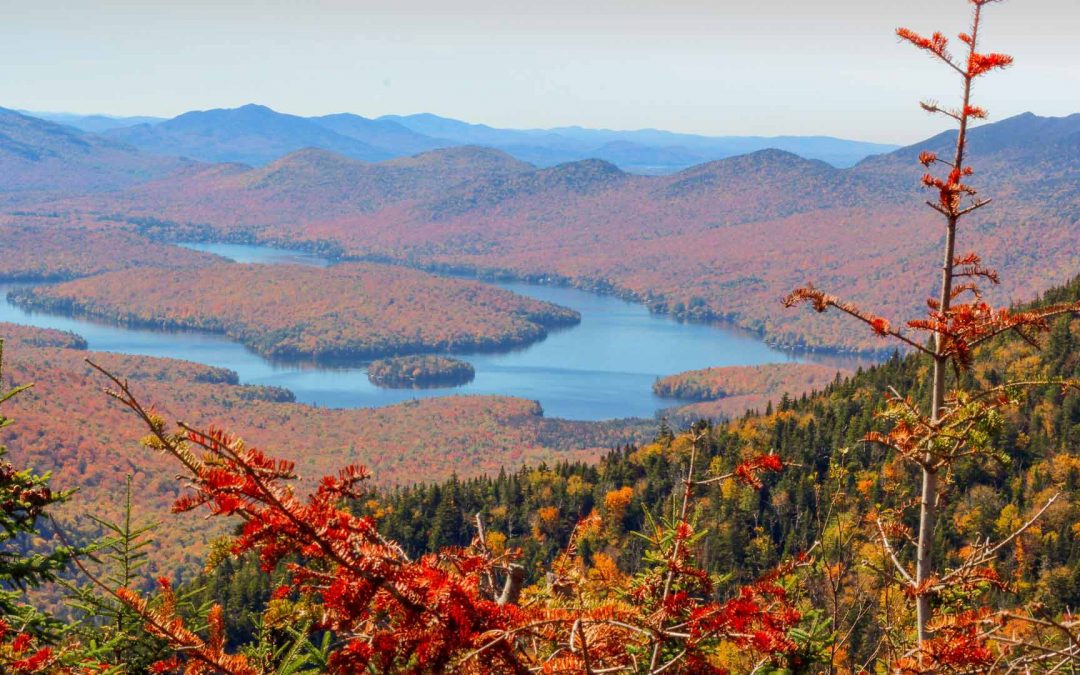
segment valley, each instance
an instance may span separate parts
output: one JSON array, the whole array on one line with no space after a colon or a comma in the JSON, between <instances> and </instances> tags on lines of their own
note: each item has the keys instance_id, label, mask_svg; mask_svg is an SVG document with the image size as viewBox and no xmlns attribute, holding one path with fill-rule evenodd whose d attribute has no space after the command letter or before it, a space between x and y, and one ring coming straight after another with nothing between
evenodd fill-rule
<instances>
[{"instance_id":1,"label":"valley","mask_svg":"<svg viewBox=\"0 0 1080 675\"><path fill-rule=\"evenodd\" d=\"M235 370L172 358L97 351L93 334L86 341L71 333L0 322L5 385L33 384L32 388L5 407L5 415L19 418L20 424L0 431L0 441L24 464L52 472L57 485L81 487L71 503L58 514L73 536L95 537L101 529L84 514L110 518L118 516L123 503L114 480L129 474L139 487L136 499L141 517L161 519L150 569L178 569L181 578L199 569L209 541L224 531L207 525L201 517L168 517L169 504L182 492L161 454L136 447L143 433L120 407L102 392L108 382L85 362L86 358L126 379L166 419L186 418L243 430L246 442L265 447L289 447L305 487L348 462L360 462L376 469L384 486L483 474L526 463L594 459L614 447L644 438L655 425L651 420L610 423L577 422L546 418L537 402L507 396L444 396L383 407L335 410L283 400L280 388L242 383ZM198 350L199 335L189 335L194 349Z\"/></svg>"},{"instance_id":2,"label":"valley","mask_svg":"<svg viewBox=\"0 0 1080 675\"><path fill-rule=\"evenodd\" d=\"M681 322L651 313L639 304L569 288L506 282L498 286L517 295L571 309L581 315L581 322L571 328L550 331L545 338L522 349L499 352L454 353L476 367L476 379L462 387L409 390L377 388L369 382L363 365L298 363L264 358L226 336L203 332L171 332L91 320L87 317L28 311L6 301L7 294L19 285L0 286L0 320L71 331L86 337L90 349L185 359L237 372L242 383L282 387L292 391L299 402L331 408L374 407L454 393L473 395L511 395L539 401L548 417L581 420L600 420L632 417L652 419L656 412L677 402L657 397L650 388L658 377L712 365L797 362L801 358L768 347L752 336L715 326ZM184 247L246 263L327 266L331 261L310 254L261 246L226 244L189 244ZM844 368L852 360L814 356L831 367Z\"/></svg>"},{"instance_id":3,"label":"valley","mask_svg":"<svg viewBox=\"0 0 1080 675\"><path fill-rule=\"evenodd\" d=\"M422 269L476 274L485 278L553 282L614 294L679 318L726 321L785 348L887 354L890 348L876 338L862 335L846 321L824 322L803 313L784 311L778 301L786 290L808 282L807 269L820 286L894 318L920 311L924 301L901 290L918 285L914 271L935 263L934 215L919 196L919 150L947 146L948 134L841 169L774 149L714 161L660 177L630 174L603 160L591 159L538 168L491 147L453 147L373 163L359 161L325 150L302 149L255 168L234 164L199 165L128 189L40 201L1 218L13 226L40 221L40 213L57 213L53 227L88 226L133 231L163 242L202 239L318 248L348 259L392 262ZM974 215L968 227L970 246L1017 283L1007 292L988 290L994 302L1020 302L1064 280L1080 263L1074 240L1080 211L1080 168L1073 148L1080 138L1080 115L1049 119L1028 114L974 128L970 147L980 183L997 196L994 204Z\"/></svg>"},{"instance_id":4,"label":"valley","mask_svg":"<svg viewBox=\"0 0 1080 675\"><path fill-rule=\"evenodd\" d=\"M1058 675L1080 672L1080 111L1074 7L966 0L925 7L892 3L492 3L123 3L89 0L63 8L24 2L1 26L5 91L0 112L0 675L391 675L616 675Z\"/></svg>"},{"instance_id":5,"label":"valley","mask_svg":"<svg viewBox=\"0 0 1080 675\"><path fill-rule=\"evenodd\" d=\"M469 281L444 279L405 268L354 262L327 268L297 265L250 265L227 263L206 268L166 271L125 270L8 294L11 301L29 310L78 314L138 326L223 333L271 359L353 363L383 356L450 351L465 352L522 347L545 337L547 330L574 325L581 319L576 312Z\"/></svg>"}]
</instances>

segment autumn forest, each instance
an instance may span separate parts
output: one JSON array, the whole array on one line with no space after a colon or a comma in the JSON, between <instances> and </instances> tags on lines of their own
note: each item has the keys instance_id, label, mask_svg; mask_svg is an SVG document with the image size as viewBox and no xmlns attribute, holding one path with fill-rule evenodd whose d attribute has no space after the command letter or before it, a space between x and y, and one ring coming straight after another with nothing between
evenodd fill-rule
<instances>
[{"instance_id":1,"label":"autumn forest","mask_svg":"<svg viewBox=\"0 0 1080 675\"><path fill-rule=\"evenodd\" d=\"M29 675L388 673L660 673L887 675L1080 673L1080 149L1080 114L991 116L997 98L1029 95L1011 74L1027 66L1008 52L1006 24L1043 11L1000 0L947 0L940 14L903 19L941 32L900 28L873 38L903 54L874 78L934 94L919 104L932 126L880 124L910 144L811 135L818 105L861 123L892 101L793 103L772 135L750 132L769 121L763 97L741 136L577 126L503 128L433 115L290 114L257 103L164 116L0 110L0 674ZM580 76L617 58L556 53L558 41L595 29L590 49L632 39L634 8L587 29L594 8L578 7L580 24L547 26L555 7L530 15L530 32L552 38L553 102ZM237 68L250 68L298 44L318 11L264 34L279 16L268 10ZM586 120L619 83L612 77L577 101ZM673 5L649 27L662 31L698 15ZM745 72L769 72L770 58L740 44ZM434 43L451 38L455 18L432 11ZM413 86L387 76L375 109ZM471 105L513 106L489 84ZM332 25L300 52L332 50ZM478 27L519 20L519 14L473 16ZM797 11L783 19L800 32L817 23ZM853 70L843 95L864 93ZM141 100L118 93L118 111ZM657 107L690 115L688 102ZM824 41L821 54L854 48ZM497 30L478 42L495 50ZM447 49L449 62L475 54Z\"/></svg>"}]
</instances>

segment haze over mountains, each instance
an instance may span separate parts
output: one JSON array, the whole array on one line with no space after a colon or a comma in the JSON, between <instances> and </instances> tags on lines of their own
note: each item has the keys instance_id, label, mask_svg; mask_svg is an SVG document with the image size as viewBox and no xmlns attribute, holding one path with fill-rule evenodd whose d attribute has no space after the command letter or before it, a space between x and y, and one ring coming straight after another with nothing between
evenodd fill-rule
<instances>
[{"instance_id":1,"label":"haze over mountains","mask_svg":"<svg viewBox=\"0 0 1080 675\"><path fill-rule=\"evenodd\" d=\"M309 147L325 149L358 160L375 162L444 147L479 145L498 149L540 167L591 158L605 159L630 172L652 174L673 172L696 164L767 148L781 149L838 166L849 166L869 155L889 151L896 146L817 136L743 137L712 137L655 130L617 131L567 127L545 130L502 129L450 119L430 114L392 115L371 119L348 113L306 118L274 111L264 106L251 104L238 108L187 112L173 119L84 117L67 114L36 113L42 117L88 131L98 132L148 152L212 162L239 162L255 166L267 164L290 152Z\"/></svg>"},{"instance_id":2,"label":"haze over mountains","mask_svg":"<svg viewBox=\"0 0 1080 675\"><path fill-rule=\"evenodd\" d=\"M811 313L785 312L777 301L784 291L811 280L901 321L923 311L922 300L904 292L933 261L940 232L920 186L919 151L947 147L950 133L842 168L773 148L699 164L669 175L639 176L601 158L538 167L495 147L452 146L376 162L353 158L329 149L301 148L262 165L185 162L131 149L118 136L195 143L199 135L182 129L206 118L200 113L156 125L120 128L105 138L5 111L0 120L3 199L14 205L13 190L22 190L17 209L10 206L0 220L12 226L119 227L163 240L205 238L295 243L354 258L392 261L422 267L559 282L616 293L680 317L731 321L784 345L867 350L882 346L838 321L822 321ZM1080 264L1080 115L1047 119L1029 113L976 128L971 135L972 182L995 201L970 221L970 245L1007 276L1016 301L1066 280ZM267 129L296 129L312 135L353 133L354 154L410 142L421 149L430 137L397 121L334 116L321 122L252 108L220 114L265 120ZM216 139L269 156L288 147L223 133L207 137L204 152L216 152ZM464 127L458 138L495 144L501 131ZM423 118L425 132L444 133L458 124ZM26 189L47 189L43 176L52 176L54 191L43 198Z\"/></svg>"},{"instance_id":3,"label":"haze over mountains","mask_svg":"<svg viewBox=\"0 0 1080 675\"><path fill-rule=\"evenodd\" d=\"M190 164L184 160L139 152L130 145L71 127L28 116L0 107L0 191L51 191L64 192L121 188L161 176Z\"/></svg>"}]
</instances>

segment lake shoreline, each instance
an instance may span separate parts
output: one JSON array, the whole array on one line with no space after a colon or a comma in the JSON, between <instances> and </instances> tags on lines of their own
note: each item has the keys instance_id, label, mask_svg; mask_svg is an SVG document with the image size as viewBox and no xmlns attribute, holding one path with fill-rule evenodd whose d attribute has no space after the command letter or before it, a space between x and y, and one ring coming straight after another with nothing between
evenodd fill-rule
<instances>
[{"instance_id":1,"label":"lake shoreline","mask_svg":"<svg viewBox=\"0 0 1080 675\"><path fill-rule=\"evenodd\" d=\"M206 246L216 244L256 246L285 251L291 250L322 258L329 265L352 262L364 262L390 265L427 272L450 278L468 279L490 283L518 283L548 287L573 289L602 296L606 296L641 305L652 314L688 324L708 326L721 330L740 333L795 356L820 357L867 361L867 365L882 361L890 357L895 349L861 350L780 342L762 330L740 325L734 319L708 311L692 314L669 311L667 305L640 293L620 288L609 281L547 273L523 274L503 268L444 263L429 263L377 254L348 255L339 243L329 240L295 240L279 237L262 237L253 231L244 231L225 236L212 236L196 239L162 239L173 245L209 252Z\"/></svg>"},{"instance_id":2,"label":"lake shoreline","mask_svg":"<svg viewBox=\"0 0 1080 675\"><path fill-rule=\"evenodd\" d=\"M216 318L204 323L192 323L165 317L150 319L119 313L107 307L99 308L71 298L55 298L38 294L33 286L8 292L5 299L28 312L54 314L70 318L87 318L122 327L183 333L187 332L219 335L235 341L268 360L287 365L305 365L335 367L365 366L375 360L418 355L473 354L502 354L525 348L547 338L550 331L575 327L580 323L580 315L574 320L560 320L555 317L527 317L527 321L538 328L533 333L496 339L465 341L450 345L407 344L402 348L392 350L374 349L359 350L346 348L309 352L283 347L267 349L261 347L249 337L252 331L236 331Z\"/></svg>"},{"instance_id":3,"label":"lake shoreline","mask_svg":"<svg viewBox=\"0 0 1080 675\"><path fill-rule=\"evenodd\" d=\"M654 395L652 385L659 377L706 367L801 362L807 358L783 352L742 331L684 321L653 313L641 304L608 294L592 293L566 286L504 282L495 286L536 300L574 309L581 321L572 327L549 329L545 339L506 351L450 355L466 359L475 366L475 380L462 386L425 389L382 389L368 381L366 367L324 359L320 362L269 359L226 335L182 329L124 327L95 317L68 318L47 313L31 312L7 302L0 302L0 320L72 331L87 337L90 349L182 359L237 371L243 383L284 387L295 393L297 402L324 408L370 408L447 395L507 396L536 401L550 418L594 422L623 419L656 420L658 412L680 402ZM194 248L240 262L326 266L329 261L306 252L242 244L190 244ZM820 353L811 358L820 364Z\"/></svg>"}]
</instances>

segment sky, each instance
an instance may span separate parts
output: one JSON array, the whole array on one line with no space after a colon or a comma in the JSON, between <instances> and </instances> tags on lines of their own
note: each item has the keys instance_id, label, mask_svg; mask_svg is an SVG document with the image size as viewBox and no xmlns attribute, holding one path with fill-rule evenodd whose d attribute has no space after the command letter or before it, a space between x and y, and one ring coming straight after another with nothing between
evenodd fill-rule
<instances>
[{"instance_id":1,"label":"sky","mask_svg":"<svg viewBox=\"0 0 1080 675\"><path fill-rule=\"evenodd\" d=\"M965 0L504 0L391 0L171 0L0 0L0 106L38 111L173 116L187 110L232 107L254 102L301 116L347 112L368 116L427 112L501 127L530 128L572 125L620 129L657 128L714 135L828 135L883 142L910 143L941 130L945 124L918 111L919 99L955 100L958 78L894 37L896 26L954 35L965 28L971 8ZM987 8L983 43L987 50L1014 54L1016 67L979 82L975 97L998 120L1027 110L1046 116L1080 111L1080 0L1008 0Z\"/></svg>"}]
</instances>

